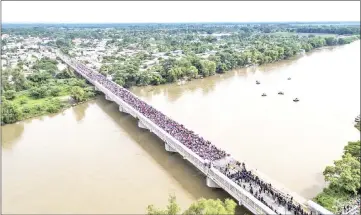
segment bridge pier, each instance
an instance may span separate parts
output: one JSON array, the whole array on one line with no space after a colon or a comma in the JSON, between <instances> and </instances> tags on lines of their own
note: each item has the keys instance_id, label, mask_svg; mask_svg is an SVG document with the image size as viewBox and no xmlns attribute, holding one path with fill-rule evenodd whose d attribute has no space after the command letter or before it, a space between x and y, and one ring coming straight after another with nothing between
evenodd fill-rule
<instances>
[{"instance_id":1,"label":"bridge pier","mask_svg":"<svg viewBox=\"0 0 361 215\"><path fill-rule=\"evenodd\" d=\"M121 106L119 106L119 111L125 113L129 114L128 113L128 112Z\"/></svg>"},{"instance_id":2,"label":"bridge pier","mask_svg":"<svg viewBox=\"0 0 361 215\"><path fill-rule=\"evenodd\" d=\"M172 148L169 144L165 143L165 149L167 152L171 152L172 153L176 152L176 150Z\"/></svg>"},{"instance_id":3,"label":"bridge pier","mask_svg":"<svg viewBox=\"0 0 361 215\"><path fill-rule=\"evenodd\" d=\"M138 120L138 127L145 129L148 129L141 120Z\"/></svg>"},{"instance_id":4,"label":"bridge pier","mask_svg":"<svg viewBox=\"0 0 361 215\"><path fill-rule=\"evenodd\" d=\"M95 86L94 85L95 91L102 91L100 90Z\"/></svg>"},{"instance_id":5,"label":"bridge pier","mask_svg":"<svg viewBox=\"0 0 361 215\"><path fill-rule=\"evenodd\" d=\"M105 95L105 99L109 101L113 101L112 100L108 95Z\"/></svg>"},{"instance_id":6,"label":"bridge pier","mask_svg":"<svg viewBox=\"0 0 361 215\"><path fill-rule=\"evenodd\" d=\"M220 188L219 185L214 182L211 178L207 177L206 180L206 185L211 188Z\"/></svg>"}]
</instances>

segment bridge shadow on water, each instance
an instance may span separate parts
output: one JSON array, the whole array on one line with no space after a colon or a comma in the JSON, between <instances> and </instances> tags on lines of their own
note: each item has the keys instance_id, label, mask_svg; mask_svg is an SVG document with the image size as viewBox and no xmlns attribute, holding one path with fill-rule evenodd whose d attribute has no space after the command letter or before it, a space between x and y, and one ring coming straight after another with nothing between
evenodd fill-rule
<instances>
[{"instance_id":1,"label":"bridge shadow on water","mask_svg":"<svg viewBox=\"0 0 361 215\"><path fill-rule=\"evenodd\" d=\"M120 127L143 149L164 169L190 194L196 199L204 197L205 198L219 199L223 200L227 198L233 198L222 189L213 189L206 186L206 177L189 162L177 153L172 154L166 151L164 147L164 142L154 134L144 129L138 128L137 120L130 115L120 112L117 104L106 100L102 97L96 100L96 104ZM238 206L236 210L236 214L253 214L246 209L246 208Z\"/></svg>"}]
</instances>

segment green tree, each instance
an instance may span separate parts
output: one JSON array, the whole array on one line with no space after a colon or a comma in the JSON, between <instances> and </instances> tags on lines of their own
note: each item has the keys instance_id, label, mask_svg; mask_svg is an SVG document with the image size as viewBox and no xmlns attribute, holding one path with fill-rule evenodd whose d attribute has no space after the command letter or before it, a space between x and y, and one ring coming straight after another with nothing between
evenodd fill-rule
<instances>
[{"instance_id":1,"label":"green tree","mask_svg":"<svg viewBox=\"0 0 361 215\"><path fill-rule=\"evenodd\" d=\"M42 86L40 87L32 87L30 90L30 96L31 96L36 99L43 98L45 98L48 94L48 90L47 86Z\"/></svg>"},{"instance_id":2,"label":"green tree","mask_svg":"<svg viewBox=\"0 0 361 215\"><path fill-rule=\"evenodd\" d=\"M46 107L46 111L49 113L55 113L61 110L62 106L62 105L59 99L55 98L54 99L50 99Z\"/></svg>"},{"instance_id":3,"label":"green tree","mask_svg":"<svg viewBox=\"0 0 361 215\"><path fill-rule=\"evenodd\" d=\"M16 91L20 91L26 89L27 87L27 82L23 72L18 68L12 70L11 76L12 74L12 80L14 84L15 89Z\"/></svg>"},{"instance_id":4,"label":"green tree","mask_svg":"<svg viewBox=\"0 0 361 215\"><path fill-rule=\"evenodd\" d=\"M360 160L361 155L361 151L360 140L359 141L353 142L348 142L348 143L344 148L344 154L349 154L356 158L356 159Z\"/></svg>"},{"instance_id":5,"label":"green tree","mask_svg":"<svg viewBox=\"0 0 361 215\"><path fill-rule=\"evenodd\" d=\"M149 205L147 208L147 214L150 215L178 215L181 210L180 206L178 205L176 201L176 197L174 195L170 195L168 200L168 204L166 209L163 210L155 207L154 205Z\"/></svg>"},{"instance_id":6,"label":"green tree","mask_svg":"<svg viewBox=\"0 0 361 215\"><path fill-rule=\"evenodd\" d=\"M3 124L7 124L16 122L21 119L21 114L22 116L20 109L18 105L6 100L6 99L2 101L1 106L1 123Z\"/></svg>"},{"instance_id":7,"label":"green tree","mask_svg":"<svg viewBox=\"0 0 361 215\"><path fill-rule=\"evenodd\" d=\"M74 73L70 70L70 69L66 68L64 69L58 73L56 74L56 78L61 79L63 79L75 77Z\"/></svg>"},{"instance_id":8,"label":"green tree","mask_svg":"<svg viewBox=\"0 0 361 215\"><path fill-rule=\"evenodd\" d=\"M206 199L202 198L197 201L196 202L191 204L191 206L182 214L191 215L197 215L201 214L206 215L222 215L226 214L228 215L235 214L235 210L237 205L233 200L227 199L223 203L220 199L215 200L211 199Z\"/></svg>"},{"instance_id":9,"label":"green tree","mask_svg":"<svg viewBox=\"0 0 361 215\"><path fill-rule=\"evenodd\" d=\"M86 99L85 91L80 87L79 86L75 86L71 88L71 97L78 102L85 101Z\"/></svg>"},{"instance_id":10,"label":"green tree","mask_svg":"<svg viewBox=\"0 0 361 215\"><path fill-rule=\"evenodd\" d=\"M200 62L201 66L201 70L200 71L202 75L206 77L206 76L210 76L215 74L216 68L216 63L212 61L206 60L201 60Z\"/></svg>"},{"instance_id":11,"label":"green tree","mask_svg":"<svg viewBox=\"0 0 361 215\"><path fill-rule=\"evenodd\" d=\"M334 37L328 37L326 38L325 39L326 45L330 46L337 45L337 39Z\"/></svg>"},{"instance_id":12,"label":"green tree","mask_svg":"<svg viewBox=\"0 0 361 215\"><path fill-rule=\"evenodd\" d=\"M334 186L349 192L353 192L355 194L358 192L356 191L360 189L360 161L353 157L352 156L352 155L348 153L344 155L344 157L340 160L334 161L334 166L327 166L323 173L325 177L325 180L329 182Z\"/></svg>"},{"instance_id":13,"label":"green tree","mask_svg":"<svg viewBox=\"0 0 361 215\"><path fill-rule=\"evenodd\" d=\"M189 68L188 66L185 70L185 74L189 77L192 78L196 78L198 74L198 69L194 66L190 66Z\"/></svg>"},{"instance_id":14,"label":"green tree","mask_svg":"<svg viewBox=\"0 0 361 215\"><path fill-rule=\"evenodd\" d=\"M50 88L50 95L56 97L57 95L58 97L61 91L60 87L58 86L54 86Z\"/></svg>"},{"instance_id":15,"label":"green tree","mask_svg":"<svg viewBox=\"0 0 361 215\"><path fill-rule=\"evenodd\" d=\"M11 100L15 98L16 92L15 90L9 90L5 91L4 95L7 100Z\"/></svg>"},{"instance_id":16,"label":"green tree","mask_svg":"<svg viewBox=\"0 0 361 215\"><path fill-rule=\"evenodd\" d=\"M235 214L235 210L237 205L233 200L227 199L223 202L220 200L206 199L202 198L197 201L191 204L192 205L181 214L188 215L222 215L224 214L231 215ZM181 209L178 205L176 201L176 197L172 195L169 198L169 202L167 208L163 209L155 208L154 205L149 205L147 208L147 215L175 215L180 214Z\"/></svg>"}]
</instances>

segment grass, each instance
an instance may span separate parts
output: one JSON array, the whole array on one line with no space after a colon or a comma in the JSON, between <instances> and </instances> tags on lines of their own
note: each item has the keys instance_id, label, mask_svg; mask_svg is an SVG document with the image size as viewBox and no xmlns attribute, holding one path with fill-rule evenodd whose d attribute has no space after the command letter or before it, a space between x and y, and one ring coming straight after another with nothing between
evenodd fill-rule
<instances>
[{"instance_id":1,"label":"grass","mask_svg":"<svg viewBox=\"0 0 361 215\"><path fill-rule=\"evenodd\" d=\"M42 115L58 112L62 110L71 106L67 99L70 95L69 86L61 86L60 88L61 90L58 96L53 96L49 95L44 98L39 98L37 99L30 96L30 92L28 90L19 92L16 95L16 96L11 102L18 105L22 113L21 120L25 120L26 119L31 118Z\"/></svg>"}]
</instances>

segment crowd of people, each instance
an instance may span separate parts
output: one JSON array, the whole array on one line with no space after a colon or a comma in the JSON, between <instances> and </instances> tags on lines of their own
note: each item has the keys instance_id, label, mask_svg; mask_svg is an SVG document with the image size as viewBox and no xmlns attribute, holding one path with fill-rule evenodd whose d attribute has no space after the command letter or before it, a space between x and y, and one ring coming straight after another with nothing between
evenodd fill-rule
<instances>
[{"instance_id":1,"label":"crowd of people","mask_svg":"<svg viewBox=\"0 0 361 215\"><path fill-rule=\"evenodd\" d=\"M230 162L224 167L220 167L219 170L229 178L241 187L246 190L261 202L272 210L277 214L286 214L305 215L310 214L304 210L301 206L293 201L293 197L288 197L275 190L270 183L267 183L261 180L258 176L247 170L245 164L237 161L233 166Z\"/></svg>"},{"instance_id":2,"label":"crowd of people","mask_svg":"<svg viewBox=\"0 0 361 215\"><path fill-rule=\"evenodd\" d=\"M360 204L361 204L360 200L360 196L357 196L357 197L346 203L342 208L340 214L346 214L355 215L359 215L360 213Z\"/></svg>"},{"instance_id":3,"label":"crowd of people","mask_svg":"<svg viewBox=\"0 0 361 215\"><path fill-rule=\"evenodd\" d=\"M211 142L204 139L192 131L187 129L183 125L176 122L165 115L148 104L136 97L131 92L108 79L103 75L92 70L80 63L72 62L72 63L82 74L86 76L92 80L97 82L119 97L128 104L141 113L150 120L169 134L191 150L204 160L213 161L221 159L229 155L225 151L218 148L211 143Z\"/></svg>"}]
</instances>

